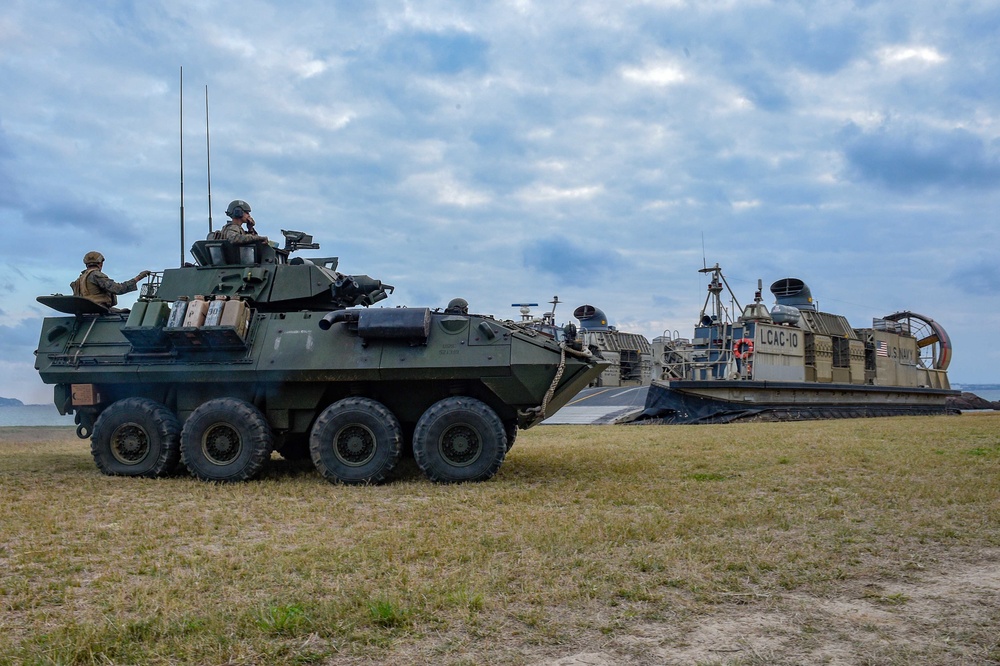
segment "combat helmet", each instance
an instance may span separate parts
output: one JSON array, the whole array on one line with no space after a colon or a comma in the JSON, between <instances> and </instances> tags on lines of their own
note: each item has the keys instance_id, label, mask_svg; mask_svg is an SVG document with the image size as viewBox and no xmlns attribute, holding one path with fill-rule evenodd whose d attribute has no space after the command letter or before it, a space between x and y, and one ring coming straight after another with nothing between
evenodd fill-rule
<instances>
[{"instance_id":1,"label":"combat helmet","mask_svg":"<svg viewBox=\"0 0 1000 666\"><path fill-rule=\"evenodd\" d=\"M445 312L447 314L461 314L465 315L468 314L468 310L469 304L464 298L454 298L449 302Z\"/></svg>"},{"instance_id":2,"label":"combat helmet","mask_svg":"<svg viewBox=\"0 0 1000 666\"><path fill-rule=\"evenodd\" d=\"M87 266L103 263L105 260L104 256L99 252L95 251L90 251L85 254L83 258L83 263Z\"/></svg>"},{"instance_id":3,"label":"combat helmet","mask_svg":"<svg viewBox=\"0 0 1000 666\"><path fill-rule=\"evenodd\" d=\"M226 215L232 218L242 217L244 213L249 213L251 209L250 205L246 202L242 200L233 200L229 205L226 211L225 210Z\"/></svg>"}]
</instances>

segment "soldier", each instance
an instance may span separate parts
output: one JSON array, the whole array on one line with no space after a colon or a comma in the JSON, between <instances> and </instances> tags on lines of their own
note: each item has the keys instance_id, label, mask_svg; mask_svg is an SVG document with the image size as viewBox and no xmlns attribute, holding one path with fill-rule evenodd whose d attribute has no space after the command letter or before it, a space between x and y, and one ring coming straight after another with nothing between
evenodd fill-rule
<instances>
[{"instance_id":1,"label":"soldier","mask_svg":"<svg viewBox=\"0 0 1000 666\"><path fill-rule=\"evenodd\" d=\"M454 314L467 315L469 306L467 301L462 298L454 298L449 302L447 307L444 312L447 314Z\"/></svg>"},{"instance_id":2,"label":"soldier","mask_svg":"<svg viewBox=\"0 0 1000 666\"><path fill-rule=\"evenodd\" d=\"M221 238L237 245L245 245L255 243L268 243L267 237L256 233L254 226L254 221L250 213L251 209L248 203L242 200L233 200L229 205L226 211L226 215L231 218L221 231ZM246 232L241 225L245 222L247 226Z\"/></svg>"},{"instance_id":3,"label":"soldier","mask_svg":"<svg viewBox=\"0 0 1000 666\"><path fill-rule=\"evenodd\" d=\"M148 270L143 270L136 277L121 283L115 282L102 272L103 264L105 260L102 254L94 250L84 255L83 261L86 267L81 273L78 279L70 284L74 295L84 297L100 305L113 310L117 302L117 295L123 294L136 290L138 282L152 273Z\"/></svg>"}]
</instances>

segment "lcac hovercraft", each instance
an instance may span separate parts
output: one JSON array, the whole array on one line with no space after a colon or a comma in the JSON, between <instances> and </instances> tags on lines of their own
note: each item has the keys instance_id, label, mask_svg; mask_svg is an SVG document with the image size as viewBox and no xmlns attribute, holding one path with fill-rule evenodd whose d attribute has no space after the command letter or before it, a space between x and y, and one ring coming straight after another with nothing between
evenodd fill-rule
<instances>
[{"instance_id":1,"label":"lcac hovercraft","mask_svg":"<svg viewBox=\"0 0 1000 666\"><path fill-rule=\"evenodd\" d=\"M740 420L788 420L957 413L946 400L961 393L951 389L946 372L952 356L952 345L946 330L932 318L906 310L875 319L871 327L853 328L843 316L819 311L808 286L798 278L781 278L769 287L777 302L770 311L762 302L760 284L753 302L741 310L718 264L700 271L711 275L707 296L691 339L666 335L652 340L654 373L641 418L662 423L716 423ZM727 289L740 316L731 320L721 298Z\"/></svg>"}]
</instances>

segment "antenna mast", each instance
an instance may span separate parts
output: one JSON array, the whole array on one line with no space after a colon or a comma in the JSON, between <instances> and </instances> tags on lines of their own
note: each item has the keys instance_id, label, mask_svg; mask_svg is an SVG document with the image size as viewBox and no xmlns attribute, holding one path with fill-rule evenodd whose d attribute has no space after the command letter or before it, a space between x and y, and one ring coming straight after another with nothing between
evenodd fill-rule
<instances>
[{"instance_id":1,"label":"antenna mast","mask_svg":"<svg viewBox=\"0 0 1000 666\"><path fill-rule=\"evenodd\" d=\"M209 104L208 87L206 83L205 90L206 133L206 149L207 159L208 181L208 205L209 209L208 213L209 231L210 235L213 231L212 207L211 192L211 179L210 156L209 116Z\"/></svg>"},{"instance_id":2,"label":"antenna mast","mask_svg":"<svg viewBox=\"0 0 1000 666\"><path fill-rule=\"evenodd\" d=\"M184 266L184 248L185 244L184 235L184 187L183 164L183 68L181 65L180 72L180 266Z\"/></svg>"}]
</instances>

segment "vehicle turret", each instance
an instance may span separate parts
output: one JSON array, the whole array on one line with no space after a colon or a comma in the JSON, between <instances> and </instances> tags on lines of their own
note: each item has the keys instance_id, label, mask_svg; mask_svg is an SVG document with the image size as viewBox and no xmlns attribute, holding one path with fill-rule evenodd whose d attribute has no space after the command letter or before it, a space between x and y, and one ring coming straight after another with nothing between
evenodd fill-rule
<instances>
[{"instance_id":1,"label":"vehicle turret","mask_svg":"<svg viewBox=\"0 0 1000 666\"><path fill-rule=\"evenodd\" d=\"M270 312L290 309L320 311L358 306L369 306L386 298L394 288L366 275L345 275L337 271L338 257L308 258L289 258L292 253L302 250L320 248L305 232L281 230L286 242L282 248L263 242L241 245L219 238L196 241L190 250L197 263L163 271L158 283L153 283L143 295L173 302L182 297L201 295L208 297L222 296L242 299L259 312Z\"/></svg>"}]
</instances>

